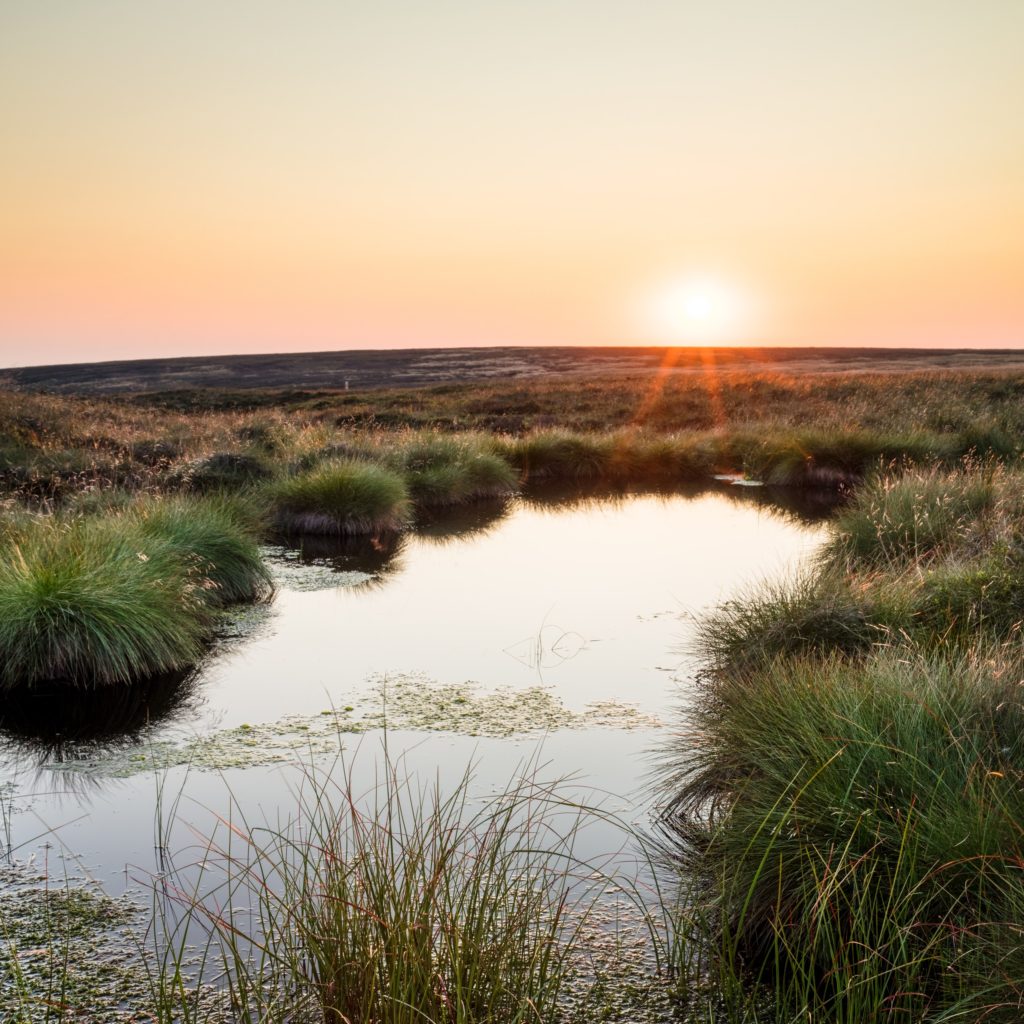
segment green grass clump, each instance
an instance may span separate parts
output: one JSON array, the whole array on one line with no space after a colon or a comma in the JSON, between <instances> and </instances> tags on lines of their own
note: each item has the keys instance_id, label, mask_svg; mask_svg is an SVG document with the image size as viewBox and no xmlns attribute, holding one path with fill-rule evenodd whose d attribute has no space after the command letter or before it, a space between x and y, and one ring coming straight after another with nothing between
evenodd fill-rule
<instances>
[{"instance_id":1,"label":"green grass clump","mask_svg":"<svg viewBox=\"0 0 1024 1024\"><path fill-rule=\"evenodd\" d=\"M98 515L53 516L12 513L0 530L0 686L8 689L56 682L87 686L131 682L157 674L186 669L198 660L214 624L213 609L229 603L260 600L271 592L270 576L260 556L254 529L259 513L239 499L181 496L147 496Z\"/></svg>"},{"instance_id":2,"label":"green grass clump","mask_svg":"<svg viewBox=\"0 0 1024 1024\"><path fill-rule=\"evenodd\" d=\"M403 472L413 499L417 506L424 508L448 507L472 501L512 495L518 488L518 473L508 462L486 445L474 439L427 437L399 449L393 460L397 463L396 468Z\"/></svg>"},{"instance_id":3,"label":"green grass clump","mask_svg":"<svg viewBox=\"0 0 1024 1024\"><path fill-rule=\"evenodd\" d=\"M884 640L883 624L878 622L874 609L861 595L854 593L843 578L832 575L823 577L806 572L792 579L759 588L750 594L724 602L698 624L696 648L704 663L720 671L735 671L765 664L779 657L840 651L851 654L867 650L872 644Z\"/></svg>"},{"instance_id":4,"label":"green grass clump","mask_svg":"<svg viewBox=\"0 0 1024 1024\"><path fill-rule=\"evenodd\" d=\"M147 535L119 518L64 521L43 517L0 553L0 688L28 687L52 679L83 685L126 683L139 677L188 667L198 659L211 623L200 574L190 570L179 549L157 535Z\"/></svg>"},{"instance_id":5,"label":"green grass clump","mask_svg":"<svg viewBox=\"0 0 1024 1024\"><path fill-rule=\"evenodd\" d=\"M978 533L980 522L994 507L1007 482L1006 476L989 466L952 473L931 469L881 477L864 485L835 521L836 536L828 552L833 561L878 566L904 564L929 558L940 552L965 543Z\"/></svg>"},{"instance_id":6,"label":"green grass clump","mask_svg":"<svg viewBox=\"0 0 1024 1024\"><path fill-rule=\"evenodd\" d=\"M385 467L362 461L343 460L325 464L307 472L271 484L267 493L275 508L278 527L286 532L347 535L398 531L408 525L410 517L410 502L407 486L400 476Z\"/></svg>"},{"instance_id":7,"label":"green grass clump","mask_svg":"<svg viewBox=\"0 0 1024 1024\"><path fill-rule=\"evenodd\" d=\"M606 435L594 434L575 434L564 431L553 430L535 433L507 443L505 455L521 472L524 479L581 480L596 479L605 475L613 456L614 440Z\"/></svg>"},{"instance_id":8,"label":"green grass clump","mask_svg":"<svg viewBox=\"0 0 1024 1024\"><path fill-rule=\"evenodd\" d=\"M772 485L832 487L855 484L869 476L880 467L894 462L907 463L921 462L932 463L945 459L949 453L935 437L925 434L894 434L854 430L818 430L791 433L781 432L765 437L748 437L742 447L742 461L747 474Z\"/></svg>"},{"instance_id":9,"label":"green grass clump","mask_svg":"<svg viewBox=\"0 0 1024 1024\"><path fill-rule=\"evenodd\" d=\"M170 545L185 560L194 560L196 576L201 580L206 600L215 605L257 601L267 596L271 589L270 574L262 559L252 523L256 513L239 500L226 497L191 498L186 496L141 499L131 507L129 517L144 537Z\"/></svg>"},{"instance_id":10,"label":"green grass clump","mask_svg":"<svg viewBox=\"0 0 1024 1024\"><path fill-rule=\"evenodd\" d=\"M740 980L768 983L780 1018L834 1021L970 1019L1017 1020L1024 995L1024 957L1009 936L1024 907L1024 709L1018 691L1022 663L998 649L950 658L892 649L862 660L782 658L756 671L715 674L690 722L701 742L677 760L672 802L664 823L689 874L705 880L712 897L706 912L720 972Z\"/></svg>"}]
</instances>

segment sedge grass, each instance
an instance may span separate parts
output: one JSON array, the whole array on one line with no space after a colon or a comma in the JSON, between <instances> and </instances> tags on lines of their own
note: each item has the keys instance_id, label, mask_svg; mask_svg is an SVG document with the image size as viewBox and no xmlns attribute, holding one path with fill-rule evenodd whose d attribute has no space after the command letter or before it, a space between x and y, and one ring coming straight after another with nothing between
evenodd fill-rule
<instances>
[{"instance_id":1,"label":"sedge grass","mask_svg":"<svg viewBox=\"0 0 1024 1024\"><path fill-rule=\"evenodd\" d=\"M1009 490L1010 479L993 465L983 465L952 472L929 467L902 474L887 474L866 483L840 513L835 524L835 537L827 555L837 563L879 566L920 562L957 545L962 546L983 527L1002 492Z\"/></svg>"},{"instance_id":2,"label":"sedge grass","mask_svg":"<svg viewBox=\"0 0 1024 1024\"><path fill-rule=\"evenodd\" d=\"M514 493L518 486L518 473L508 462L479 439L428 436L399 447L392 457L396 469L403 472L414 501L419 508L443 508L483 499L506 497Z\"/></svg>"},{"instance_id":3,"label":"sedge grass","mask_svg":"<svg viewBox=\"0 0 1024 1024\"><path fill-rule=\"evenodd\" d=\"M270 580L253 532L259 513L237 498L176 496L139 498L101 516L15 514L8 519L0 549L0 686L7 689L59 682L82 686L129 683L146 677L187 669L199 660L215 622L213 610L228 603L259 600L270 592Z\"/></svg>"},{"instance_id":4,"label":"sedge grass","mask_svg":"<svg viewBox=\"0 0 1024 1024\"><path fill-rule=\"evenodd\" d=\"M286 533L313 533L343 535L393 532L403 529L410 521L410 502L407 487L402 477L382 466L363 461L339 460L270 484L268 495L275 507L278 527Z\"/></svg>"},{"instance_id":5,"label":"sedge grass","mask_svg":"<svg viewBox=\"0 0 1024 1024\"><path fill-rule=\"evenodd\" d=\"M474 798L472 769L453 785L420 782L385 754L381 773L365 792L354 781L351 762L304 770L293 819L255 828L234 815L222 841L203 848L196 870L172 873L192 881L174 886L159 935L160 967L153 979L159 1021L206 1019L189 999L185 977L200 990L205 974L216 978L239 1021L321 1020L363 1024L546 1024L563 1019L580 966L578 943L601 885L593 884L593 867L579 860L574 846L590 812L529 770L481 804ZM206 934L198 977L184 965L197 952L190 936Z\"/></svg>"},{"instance_id":6,"label":"sedge grass","mask_svg":"<svg viewBox=\"0 0 1024 1024\"><path fill-rule=\"evenodd\" d=\"M252 521L259 515L237 498L210 496L198 500L185 496L141 499L132 505L127 518L144 536L169 545L187 559L194 559L206 600L215 605L257 601L267 596L271 588L270 574L261 557Z\"/></svg>"},{"instance_id":7,"label":"sedge grass","mask_svg":"<svg viewBox=\"0 0 1024 1024\"><path fill-rule=\"evenodd\" d=\"M765 982L782 1020L842 1021L952 1019L971 1006L967 1019L1015 1020L1024 996L1024 963L1009 947L990 961L982 954L1007 940L1022 907L1024 712L1017 690L1020 665L1002 649L949 658L896 650L877 651L865 660L784 658L756 672L715 675L690 721L701 742L676 760L672 802L664 822L687 874L705 880L718 971L733 979L720 990L747 993Z\"/></svg>"},{"instance_id":8,"label":"sedge grass","mask_svg":"<svg viewBox=\"0 0 1024 1024\"><path fill-rule=\"evenodd\" d=\"M197 660L211 624L199 574L189 570L179 551L160 537L146 536L115 518L63 521L49 517L40 519L0 556L0 684L4 688L31 686L48 680L64 680L80 685L125 683L139 677L186 668Z\"/></svg>"}]
</instances>

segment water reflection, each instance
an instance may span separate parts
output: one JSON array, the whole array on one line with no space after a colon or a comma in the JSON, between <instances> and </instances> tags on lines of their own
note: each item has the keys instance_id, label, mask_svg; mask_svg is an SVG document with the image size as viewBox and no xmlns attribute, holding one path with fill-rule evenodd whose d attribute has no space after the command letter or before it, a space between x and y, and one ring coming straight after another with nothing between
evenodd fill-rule
<instances>
[{"instance_id":1,"label":"water reflection","mask_svg":"<svg viewBox=\"0 0 1024 1024\"><path fill-rule=\"evenodd\" d=\"M565 481L528 483L518 500L524 505L539 511L584 512L603 506L619 506L639 497L661 497L667 500L679 498L693 500L709 494L720 495L739 506L753 506L799 525L814 525L827 521L847 499L846 495L831 489L803 489L775 486L739 486L724 480L710 485L703 483L668 485L627 486L601 481Z\"/></svg>"},{"instance_id":2,"label":"water reflection","mask_svg":"<svg viewBox=\"0 0 1024 1024\"><path fill-rule=\"evenodd\" d=\"M415 536L422 539L440 544L483 537L495 529L511 513L515 500L511 498L481 500L467 505L422 514L417 522Z\"/></svg>"},{"instance_id":3,"label":"water reflection","mask_svg":"<svg viewBox=\"0 0 1024 1024\"><path fill-rule=\"evenodd\" d=\"M100 758L109 749L143 743L157 726L167 726L194 710L199 699L198 682L199 670L169 673L138 681L131 685L110 685L98 689L56 684L35 688L25 693L7 694L0 706L0 738L9 750L31 755L39 764L57 764L93 755Z\"/></svg>"},{"instance_id":4,"label":"water reflection","mask_svg":"<svg viewBox=\"0 0 1024 1024\"><path fill-rule=\"evenodd\" d=\"M679 651L693 632L695 617L760 578L792 570L825 536L814 524L828 505L764 488L679 489L638 492L619 488L546 484L510 502L483 503L432 516L406 535L371 538L298 537L269 553L279 585L273 603L260 611L259 627L215 648L195 677L154 679L143 688L37 693L0 708L0 744L9 748L0 765L0 785L24 763L39 768L31 813L48 821L74 818L64 842L109 869L151 862L155 782L151 774L116 776L102 754L120 744L172 744L229 733L236 738L278 735L260 728L296 719L319 722L326 709L344 709L356 719L381 710L380 680L429 679L483 693L501 690L526 707L537 688L577 720L589 722L587 708L613 703L635 709L647 724L631 729L618 725L554 728L544 746L556 773L580 772L591 782L623 796L639 788L656 723L686 697L695 666ZM537 743L537 732L487 740L455 731L454 717L438 713L436 726L391 730L387 739L395 754L414 748L424 769L461 771L469 759L486 753L485 767L500 775ZM229 750L226 761L169 768L166 777L187 791L188 802L224 814L223 773L229 773L231 788L272 816L289 801L284 768L250 765ZM26 813L14 821L31 838L39 829ZM96 753L83 772L69 762Z\"/></svg>"},{"instance_id":5,"label":"water reflection","mask_svg":"<svg viewBox=\"0 0 1024 1024\"><path fill-rule=\"evenodd\" d=\"M281 560L297 563L301 566L325 569L340 576L334 585L351 585L351 574L358 574L366 577L364 585L378 585L403 570L402 552L408 541L408 535L390 532L369 536L341 536L310 534L287 535L275 537L276 546L268 551L270 561ZM328 575L323 581L326 587L333 583Z\"/></svg>"}]
</instances>

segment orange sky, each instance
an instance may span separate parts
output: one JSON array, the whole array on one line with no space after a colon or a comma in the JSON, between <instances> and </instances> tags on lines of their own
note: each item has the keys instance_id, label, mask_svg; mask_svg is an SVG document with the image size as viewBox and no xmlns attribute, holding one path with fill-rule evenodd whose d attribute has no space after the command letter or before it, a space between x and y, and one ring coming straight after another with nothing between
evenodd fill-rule
<instances>
[{"instance_id":1,"label":"orange sky","mask_svg":"<svg viewBox=\"0 0 1024 1024\"><path fill-rule=\"evenodd\" d=\"M454 344L613 344L703 340L684 300L679 322L657 322L642 312L695 280L738 298L743 316L712 314L712 340L724 343L1019 346L1024 340L1024 7L1020 0L719 0L715 3L607 0L412 0L263 2L234 0L6 0L0 9L0 365L175 354Z\"/></svg>"}]
</instances>

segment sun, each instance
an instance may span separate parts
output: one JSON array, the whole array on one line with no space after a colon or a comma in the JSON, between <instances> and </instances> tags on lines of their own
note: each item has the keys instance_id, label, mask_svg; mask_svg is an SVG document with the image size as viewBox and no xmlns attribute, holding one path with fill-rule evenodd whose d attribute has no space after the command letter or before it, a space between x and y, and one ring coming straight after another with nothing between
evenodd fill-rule
<instances>
[{"instance_id":1,"label":"sun","mask_svg":"<svg viewBox=\"0 0 1024 1024\"><path fill-rule=\"evenodd\" d=\"M748 327L749 299L738 286L723 279L705 275L670 278L649 289L641 304L639 326L645 336L666 344L729 344L741 341Z\"/></svg>"}]
</instances>

